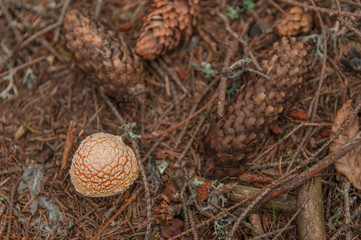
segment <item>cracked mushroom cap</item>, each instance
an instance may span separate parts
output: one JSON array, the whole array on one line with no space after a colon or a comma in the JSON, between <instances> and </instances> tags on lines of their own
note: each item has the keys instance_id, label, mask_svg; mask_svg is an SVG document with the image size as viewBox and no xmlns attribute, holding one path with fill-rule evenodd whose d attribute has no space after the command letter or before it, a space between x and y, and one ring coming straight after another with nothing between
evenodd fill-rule
<instances>
[{"instance_id":1,"label":"cracked mushroom cap","mask_svg":"<svg viewBox=\"0 0 361 240\"><path fill-rule=\"evenodd\" d=\"M138 175L139 166L133 150L123 142L121 137L106 133L95 133L85 138L80 144L73 157L70 172L71 180L77 192L89 197L102 197L111 196L122 192L132 185Z\"/></svg>"}]
</instances>

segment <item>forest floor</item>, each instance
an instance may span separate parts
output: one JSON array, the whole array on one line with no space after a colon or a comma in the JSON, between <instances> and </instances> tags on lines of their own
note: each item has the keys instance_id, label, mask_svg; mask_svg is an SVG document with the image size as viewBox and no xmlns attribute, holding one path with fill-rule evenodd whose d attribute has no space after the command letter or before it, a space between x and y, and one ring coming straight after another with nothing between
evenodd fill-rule
<instances>
[{"instance_id":1,"label":"forest floor","mask_svg":"<svg viewBox=\"0 0 361 240\"><path fill-rule=\"evenodd\" d=\"M302 200L301 189L308 184L321 186L318 193L306 192L312 197L315 210L307 213L316 221L315 226L327 239L357 239L361 231L361 195L348 179L335 170L333 162L349 152L360 142L359 138L343 141L347 146L336 149L333 157L329 157L330 133L337 111L350 99L356 110L348 116L357 118L361 85L360 48L360 32L361 4L359 0L257 0L229 0L201 1L199 20L189 41L156 60L144 62L145 92L140 98L117 101L104 95L89 81L91 73L82 72L76 65L72 53L67 47L61 24L65 12L73 8L80 8L126 36L131 46L135 45L145 16L152 1L142 0L71 1L37 0L0 0L0 239L170 239L295 239L305 225L304 212L310 209ZM256 62L282 37L276 27L284 14L296 5L312 18L308 31L299 33L296 37L308 39L313 49L309 73L299 88L299 98L291 101L259 142L246 163L236 166L241 173L235 176L208 175L209 157L204 151L206 135L212 122L247 81L247 74L229 80L221 73L240 59L251 58L255 63L252 67L262 72ZM140 176L130 188L121 194L103 198L90 198L77 193L72 185L68 171L72 155L81 141L90 134L100 132L122 135L130 123L135 123L131 131L140 137L135 139L143 163L148 184ZM76 122L74 142L66 139L71 122ZM351 61L351 67L342 65L342 60ZM70 144L70 153L64 153L64 148ZM344 55L348 51L354 52L352 56Z\"/></svg>"}]
</instances>

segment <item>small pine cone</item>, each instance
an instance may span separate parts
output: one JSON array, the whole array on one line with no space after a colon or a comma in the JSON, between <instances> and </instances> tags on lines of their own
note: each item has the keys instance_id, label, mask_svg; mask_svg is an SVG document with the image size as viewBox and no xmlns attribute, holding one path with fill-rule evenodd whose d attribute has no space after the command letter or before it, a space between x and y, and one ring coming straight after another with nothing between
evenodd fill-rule
<instances>
[{"instance_id":1,"label":"small pine cone","mask_svg":"<svg viewBox=\"0 0 361 240\"><path fill-rule=\"evenodd\" d=\"M171 213L172 208L170 204L170 199L165 195L160 196L163 198L163 199L159 205L156 205L154 210L152 213L157 224L163 224L167 225L170 224L173 218L172 214Z\"/></svg>"},{"instance_id":2,"label":"small pine cone","mask_svg":"<svg viewBox=\"0 0 361 240\"><path fill-rule=\"evenodd\" d=\"M140 36L136 44L135 50L138 55L147 60L153 60L159 56L177 47L182 42L187 42L192 34L192 26L196 24L200 9L200 0L164 0L154 4L154 9L145 19Z\"/></svg>"},{"instance_id":3,"label":"small pine cone","mask_svg":"<svg viewBox=\"0 0 361 240\"><path fill-rule=\"evenodd\" d=\"M142 63L138 56L130 48L121 35L116 35L110 28L103 24L84 15L74 8L65 15L64 22L65 37L67 41L67 46L73 53L78 67L92 76L92 81L106 94L119 99L123 99L132 94L139 89L142 69Z\"/></svg>"},{"instance_id":4,"label":"small pine cone","mask_svg":"<svg viewBox=\"0 0 361 240\"><path fill-rule=\"evenodd\" d=\"M245 159L245 155L253 152L258 141L264 137L271 122L275 120L283 110L286 104L285 101L290 102L293 96L296 96L298 83L302 82L304 73L306 72L311 60L310 47L302 40L294 38L288 39L284 37L280 42L276 42L263 58L261 65L265 72L271 79L267 79L257 75L249 78L245 84L238 92L237 97L228 103L225 107L226 111L223 118L213 120L207 137L205 147L211 162L209 162L208 171L211 173L206 177L213 177L214 173L222 175L222 173L230 175L240 173L235 170L239 167L240 161ZM221 169L230 169L218 172L217 167Z\"/></svg>"},{"instance_id":5,"label":"small pine cone","mask_svg":"<svg viewBox=\"0 0 361 240\"><path fill-rule=\"evenodd\" d=\"M212 184L210 182L206 182L202 184L201 184L198 189L197 194L197 198L199 203L203 203L206 199L208 194L208 191L212 188Z\"/></svg>"},{"instance_id":6,"label":"small pine cone","mask_svg":"<svg viewBox=\"0 0 361 240\"><path fill-rule=\"evenodd\" d=\"M284 13L281 18L278 22L277 25L277 31L280 36L295 36L301 33L307 33L310 31L312 23L312 18L310 14L304 12L302 8L298 7L293 7Z\"/></svg>"}]
</instances>

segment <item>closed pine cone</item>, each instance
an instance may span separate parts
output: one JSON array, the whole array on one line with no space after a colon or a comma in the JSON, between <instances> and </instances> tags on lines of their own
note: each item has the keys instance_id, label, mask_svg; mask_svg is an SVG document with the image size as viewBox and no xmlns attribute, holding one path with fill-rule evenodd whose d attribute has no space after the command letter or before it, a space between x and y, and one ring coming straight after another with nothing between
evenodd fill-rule
<instances>
[{"instance_id":1,"label":"closed pine cone","mask_svg":"<svg viewBox=\"0 0 361 240\"><path fill-rule=\"evenodd\" d=\"M268 131L270 123L276 119L285 107L285 99L289 102L297 93L297 85L302 82L304 73L306 72L311 59L309 46L302 40L294 38L289 39L284 37L280 42L276 42L263 58L261 65L269 79L264 78L258 75L249 77L243 87L238 91L238 95L226 105L226 111L223 119L213 119L209 132L206 138L206 149L209 159L208 169L209 173L207 177L221 177L224 175L237 175L239 170L240 160L245 160L245 155L254 151L257 141L260 141Z\"/></svg>"},{"instance_id":2,"label":"closed pine cone","mask_svg":"<svg viewBox=\"0 0 361 240\"><path fill-rule=\"evenodd\" d=\"M177 47L182 42L187 42L192 34L192 26L196 24L200 8L200 0L164 0L154 4L154 9L145 19L140 36L136 44L135 50L138 55L147 60L153 60L159 56Z\"/></svg>"},{"instance_id":3,"label":"closed pine cone","mask_svg":"<svg viewBox=\"0 0 361 240\"><path fill-rule=\"evenodd\" d=\"M82 14L77 9L72 9L65 15L64 24L65 35L67 42L67 46L73 53L78 67L88 73L94 83L106 94L114 97L117 99L124 99L135 91L139 90L142 68L142 63L138 56L130 48L121 35L117 35L107 26Z\"/></svg>"},{"instance_id":4,"label":"closed pine cone","mask_svg":"<svg viewBox=\"0 0 361 240\"><path fill-rule=\"evenodd\" d=\"M312 18L310 14L304 12L302 8L298 7L293 7L287 11L283 14L281 19L278 21L277 26L277 31L280 36L295 36L301 33L307 33L310 31L312 23Z\"/></svg>"}]
</instances>

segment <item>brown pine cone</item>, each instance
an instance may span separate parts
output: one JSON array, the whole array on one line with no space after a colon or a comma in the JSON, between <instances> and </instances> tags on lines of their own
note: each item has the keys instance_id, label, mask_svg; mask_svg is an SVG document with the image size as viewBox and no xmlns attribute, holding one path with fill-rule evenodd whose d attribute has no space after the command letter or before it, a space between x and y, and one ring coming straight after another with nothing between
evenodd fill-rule
<instances>
[{"instance_id":1,"label":"brown pine cone","mask_svg":"<svg viewBox=\"0 0 361 240\"><path fill-rule=\"evenodd\" d=\"M169 225L171 222L173 218L172 214L170 214L172 207L170 204L171 202L169 198L164 194L161 195L162 200L161 203L155 206L153 211L152 214L157 224L162 224Z\"/></svg>"},{"instance_id":2,"label":"brown pine cone","mask_svg":"<svg viewBox=\"0 0 361 240\"><path fill-rule=\"evenodd\" d=\"M154 9L145 19L140 36L136 44L135 50L138 55L147 60L153 60L159 56L177 47L182 42L187 42L192 34L192 26L196 24L200 8L200 0L165 0L154 4Z\"/></svg>"},{"instance_id":3,"label":"brown pine cone","mask_svg":"<svg viewBox=\"0 0 361 240\"><path fill-rule=\"evenodd\" d=\"M312 23L312 18L310 14L304 12L302 8L298 7L293 7L284 13L279 21L278 20L277 27L277 31L280 36L295 36L301 33L306 33L310 31Z\"/></svg>"},{"instance_id":4,"label":"brown pine cone","mask_svg":"<svg viewBox=\"0 0 361 240\"><path fill-rule=\"evenodd\" d=\"M117 99L123 99L137 91L141 83L142 63L138 56L134 54L133 50L130 48L121 35L116 35L110 28L103 24L82 14L77 9L72 9L65 15L64 22L65 37L67 41L67 46L73 53L78 67L90 75L93 82L106 94L114 97Z\"/></svg>"},{"instance_id":5,"label":"brown pine cone","mask_svg":"<svg viewBox=\"0 0 361 240\"><path fill-rule=\"evenodd\" d=\"M311 60L310 47L302 40L294 38L289 39L284 37L280 42L276 42L263 58L261 65L269 79L259 76L250 76L245 84L238 92L238 96L226 105L226 111L223 119L217 119L213 120L205 144L207 155L210 157L208 169L210 173L206 177L222 176L222 172L228 175L237 175L241 161L245 159L245 155L254 151L257 141L260 141L268 131L270 123L276 119L286 106L286 99L288 103L297 93L297 85L302 82L304 73L306 72ZM226 173L227 166L230 169Z\"/></svg>"}]
</instances>

